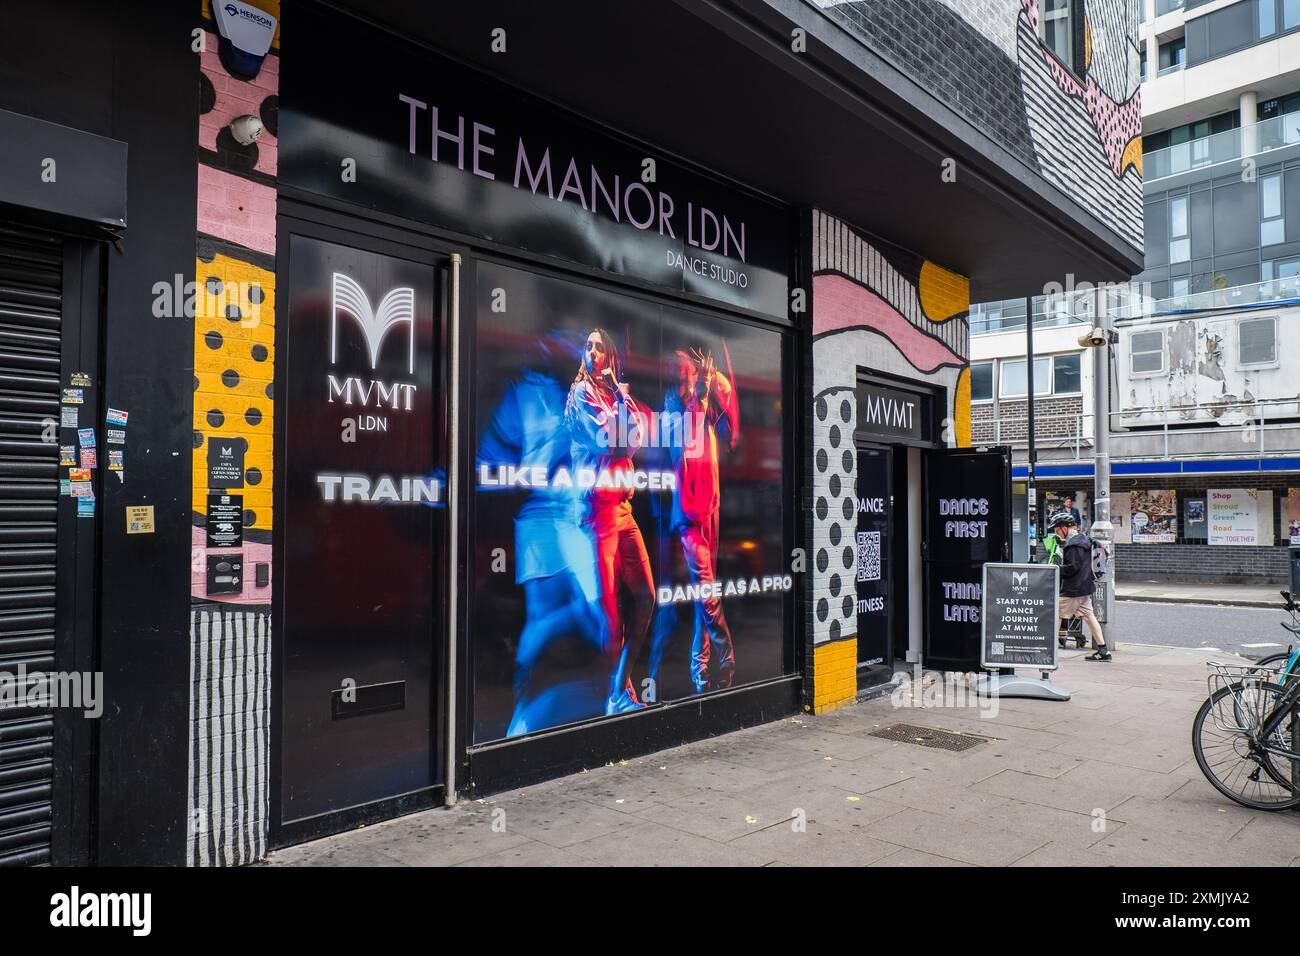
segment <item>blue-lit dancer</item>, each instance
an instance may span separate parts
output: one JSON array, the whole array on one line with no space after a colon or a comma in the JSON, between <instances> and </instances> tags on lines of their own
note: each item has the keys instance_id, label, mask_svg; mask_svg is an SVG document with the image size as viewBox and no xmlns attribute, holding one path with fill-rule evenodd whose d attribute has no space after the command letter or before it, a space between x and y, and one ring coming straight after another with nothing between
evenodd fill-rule
<instances>
[{"instance_id":1,"label":"blue-lit dancer","mask_svg":"<svg viewBox=\"0 0 1300 956\"><path fill-rule=\"evenodd\" d=\"M602 652L608 642L600 602L593 542L575 521L575 492L570 488L547 487L533 488L514 519L516 580L524 589L526 622L517 647L514 686L515 706L506 736L514 736L604 712L605 690L580 680L536 688L532 676L544 651L555 639L575 634ZM564 344L557 337L538 341L546 365L539 369L527 369L510 384L479 444L478 463L494 468L503 464L543 468L548 476L571 466L570 435L564 420L568 389L556 376L561 362L569 361Z\"/></svg>"}]
</instances>

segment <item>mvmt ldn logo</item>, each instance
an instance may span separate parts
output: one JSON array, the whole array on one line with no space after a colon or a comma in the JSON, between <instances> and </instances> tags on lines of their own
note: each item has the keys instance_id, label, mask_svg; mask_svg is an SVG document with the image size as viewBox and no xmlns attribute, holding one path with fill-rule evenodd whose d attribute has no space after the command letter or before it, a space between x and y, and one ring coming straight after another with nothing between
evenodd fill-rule
<instances>
[{"instance_id":1,"label":"mvmt ldn logo","mask_svg":"<svg viewBox=\"0 0 1300 956\"><path fill-rule=\"evenodd\" d=\"M332 275L330 330L330 363L337 366L339 359L340 316L347 316L364 337L370 372L376 371L383 342L395 328L405 326L408 338L406 352L408 375L414 375L415 345L415 291L409 287L394 288L385 294L374 309L365 290L349 276L337 272ZM338 376L330 372L327 376L327 400L350 406L408 412L412 410L417 386L414 382L387 381L372 377L351 375ZM386 418L368 415L370 430L387 431Z\"/></svg>"}]
</instances>

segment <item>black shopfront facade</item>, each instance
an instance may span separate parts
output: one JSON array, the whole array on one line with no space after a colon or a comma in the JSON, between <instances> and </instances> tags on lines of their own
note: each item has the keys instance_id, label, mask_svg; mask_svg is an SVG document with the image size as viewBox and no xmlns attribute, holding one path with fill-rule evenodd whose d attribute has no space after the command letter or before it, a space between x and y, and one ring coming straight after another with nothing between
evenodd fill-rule
<instances>
[{"instance_id":1,"label":"black shopfront facade","mask_svg":"<svg viewBox=\"0 0 1300 956\"><path fill-rule=\"evenodd\" d=\"M286 7L278 131L275 497L269 843L279 846L467 795L492 792L797 712L802 703L796 577L792 572L799 493L801 347L790 305L799 217L782 204L407 41L313 6ZM609 374L588 358L594 339Z\"/></svg>"}]
</instances>

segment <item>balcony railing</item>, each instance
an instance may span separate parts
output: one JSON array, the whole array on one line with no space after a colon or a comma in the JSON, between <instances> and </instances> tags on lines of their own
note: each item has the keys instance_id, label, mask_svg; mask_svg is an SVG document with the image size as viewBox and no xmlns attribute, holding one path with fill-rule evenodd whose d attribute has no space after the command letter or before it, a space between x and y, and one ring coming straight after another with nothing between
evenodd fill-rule
<instances>
[{"instance_id":1,"label":"balcony railing","mask_svg":"<svg viewBox=\"0 0 1300 956\"><path fill-rule=\"evenodd\" d=\"M970 314L969 325L971 334L983 334L1025 329L1026 323L1023 307L1018 311L1005 309L1000 312L986 312L979 306L973 306ZM1090 321L1090 317L1075 315L1064 309L1057 309L1050 311L1034 311L1034 328L1062 326L1082 322Z\"/></svg>"},{"instance_id":2,"label":"balcony railing","mask_svg":"<svg viewBox=\"0 0 1300 956\"><path fill-rule=\"evenodd\" d=\"M1260 121L1253 125L1225 131L1158 150L1145 153L1143 157L1143 174L1146 182L1208 166L1238 160L1246 156L1300 143L1300 110Z\"/></svg>"},{"instance_id":3,"label":"balcony railing","mask_svg":"<svg viewBox=\"0 0 1300 956\"><path fill-rule=\"evenodd\" d=\"M1113 310L1111 314L1118 320L1130 320L1170 313L1240 308L1295 300L1300 302L1300 275L1232 287L1193 292L1159 299L1139 296L1130 297L1128 302Z\"/></svg>"}]
</instances>

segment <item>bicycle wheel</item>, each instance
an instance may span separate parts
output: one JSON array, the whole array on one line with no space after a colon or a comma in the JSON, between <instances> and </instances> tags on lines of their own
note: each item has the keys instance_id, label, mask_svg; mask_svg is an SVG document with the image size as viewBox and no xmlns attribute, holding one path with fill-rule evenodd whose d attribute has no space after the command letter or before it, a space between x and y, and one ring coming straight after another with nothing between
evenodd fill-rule
<instances>
[{"instance_id":1,"label":"bicycle wheel","mask_svg":"<svg viewBox=\"0 0 1300 956\"><path fill-rule=\"evenodd\" d=\"M1241 727L1241 708L1237 699L1239 694L1248 694L1247 706L1253 713L1266 714L1286 691L1274 684L1259 683L1244 689L1241 684L1219 687L1200 707L1193 721L1192 734L1193 752L1199 768L1217 790L1237 803L1255 809L1275 811L1300 807L1300 791L1289 781L1300 780L1300 768L1295 761L1263 753L1251 743L1249 735ZM1290 717L1273 734L1270 742L1272 746L1294 749Z\"/></svg>"},{"instance_id":2,"label":"bicycle wheel","mask_svg":"<svg viewBox=\"0 0 1300 956\"><path fill-rule=\"evenodd\" d=\"M1282 669L1286 666L1291 657L1291 651L1268 655L1260 658L1254 662L1251 666L1274 671L1280 674Z\"/></svg>"}]
</instances>

